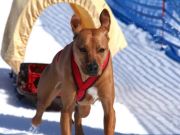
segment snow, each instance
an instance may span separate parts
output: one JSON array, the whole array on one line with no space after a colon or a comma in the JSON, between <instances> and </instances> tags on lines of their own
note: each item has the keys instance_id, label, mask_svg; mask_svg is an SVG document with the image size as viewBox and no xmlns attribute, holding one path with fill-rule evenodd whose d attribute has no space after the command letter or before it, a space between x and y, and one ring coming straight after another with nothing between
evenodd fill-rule
<instances>
[{"instance_id":1,"label":"snow","mask_svg":"<svg viewBox=\"0 0 180 135\"><path fill-rule=\"evenodd\" d=\"M117 87L119 88L118 92L122 101L133 113L149 134L180 134L180 122L179 109L180 101L179 99L180 95L179 91L180 87L180 79L179 81L180 73L180 64L170 59L161 51L157 51L155 47L160 45L154 43L148 33L145 32L133 25L128 26L123 24L119 22L123 31L125 35L129 46L120 53L114 58L114 64L117 65L117 64L121 65L120 71L115 65L115 78L120 78L121 84L116 83ZM120 76L117 76L116 73L119 73Z\"/></svg>"},{"instance_id":2,"label":"snow","mask_svg":"<svg viewBox=\"0 0 180 135\"><path fill-rule=\"evenodd\" d=\"M12 81L9 77L10 67L3 61L0 56L0 108L1 106L0 113L0 134L11 135L30 135L32 134L29 129L31 126L31 119L35 113L35 109L30 102L26 101L25 99L19 100L17 96L17 91L16 93L15 87ZM73 38L69 39L63 39L63 45L60 43L62 35L57 39L59 33L57 32L48 31L49 29L44 27L51 25L51 20L43 21L46 13L50 16L55 16L51 12L50 8L43 13L41 17L37 21L34 27L27 45L26 53L25 62L42 62L49 63L56 52L63 48L65 44L69 42ZM116 125L115 134L117 135L121 133L137 133L146 134L146 131L141 125L135 117L128 109L127 107L119 102L115 102L114 106L116 113ZM91 113L87 118L83 119L83 123L85 132L85 134L90 135L94 134L98 135L103 134L103 111L100 103L96 102L92 107ZM43 121L41 125L38 130L37 134L48 135L56 135L60 134L59 126L60 114L59 112L45 112L43 116ZM3 33L8 15L11 6L12 0L8 0L4 1L0 1L0 23L1 21L0 30L0 43L3 37ZM73 36L70 33L65 31L60 32ZM63 18L67 18L65 14ZM63 7L68 8L67 5ZM53 37L56 36L56 38Z\"/></svg>"}]
</instances>

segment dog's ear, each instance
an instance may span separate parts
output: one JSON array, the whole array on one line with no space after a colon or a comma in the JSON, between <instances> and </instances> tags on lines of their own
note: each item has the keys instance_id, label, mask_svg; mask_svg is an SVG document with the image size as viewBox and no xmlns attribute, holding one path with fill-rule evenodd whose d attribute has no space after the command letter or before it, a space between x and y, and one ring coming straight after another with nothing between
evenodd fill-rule
<instances>
[{"instance_id":1,"label":"dog's ear","mask_svg":"<svg viewBox=\"0 0 180 135\"><path fill-rule=\"evenodd\" d=\"M75 35L76 35L82 30L81 21L80 17L76 15L73 15L71 19L71 24L72 30L74 34Z\"/></svg>"},{"instance_id":2,"label":"dog's ear","mask_svg":"<svg viewBox=\"0 0 180 135\"><path fill-rule=\"evenodd\" d=\"M108 32L110 28L110 22L111 24L110 17L109 13L107 9L103 9L103 10L100 15L100 19L101 27L103 27L107 29Z\"/></svg>"}]
</instances>

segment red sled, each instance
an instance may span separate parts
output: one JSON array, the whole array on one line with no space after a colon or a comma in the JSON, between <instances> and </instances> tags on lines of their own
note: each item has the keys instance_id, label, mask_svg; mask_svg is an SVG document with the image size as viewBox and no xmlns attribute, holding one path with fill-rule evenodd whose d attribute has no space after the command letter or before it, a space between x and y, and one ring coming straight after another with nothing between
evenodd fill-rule
<instances>
[{"instance_id":1,"label":"red sled","mask_svg":"<svg viewBox=\"0 0 180 135\"><path fill-rule=\"evenodd\" d=\"M20 70L17 76L17 90L19 94L24 96L32 101L36 104L37 100L37 88L39 80L41 76L41 74L48 64L34 63L22 63L20 66ZM60 97L57 97L52 103L49 108L55 110L60 110L62 108L61 101Z\"/></svg>"},{"instance_id":2,"label":"red sled","mask_svg":"<svg viewBox=\"0 0 180 135\"><path fill-rule=\"evenodd\" d=\"M37 93L37 86L42 72L48 64L44 64L28 63L22 63L20 67L20 71L17 78L17 86L19 89L19 91L18 92L23 95L25 94L36 95Z\"/></svg>"}]
</instances>

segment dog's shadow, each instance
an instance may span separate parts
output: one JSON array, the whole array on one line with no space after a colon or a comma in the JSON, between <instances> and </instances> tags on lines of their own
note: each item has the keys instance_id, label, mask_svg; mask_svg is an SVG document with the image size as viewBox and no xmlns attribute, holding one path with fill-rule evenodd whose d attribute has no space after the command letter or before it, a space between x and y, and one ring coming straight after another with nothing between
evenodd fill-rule
<instances>
[{"instance_id":1,"label":"dog's shadow","mask_svg":"<svg viewBox=\"0 0 180 135\"><path fill-rule=\"evenodd\" d=\"M29 118L20 117L7 115L0 115L0 120L1 118L0 125L0 134L4 135L8 133L7 132L9 133L12 135L23 135L31 133L29 129L30 129L31 125L30 124L31 119ZM55 122L44 120L43 121L39 128L38 129L38 134L49 135L61 135L60 132L59 122ZM85 135L103 135L103 129L93 128L85 126L83 126L83 128ZM73 125L72 131L72 135L74 135L74 127ZM124 135L126 134L116 133L114 134L117 135ZM6 131L6 132L2 132L2 129Z\"/></svg>"}]
</instances>

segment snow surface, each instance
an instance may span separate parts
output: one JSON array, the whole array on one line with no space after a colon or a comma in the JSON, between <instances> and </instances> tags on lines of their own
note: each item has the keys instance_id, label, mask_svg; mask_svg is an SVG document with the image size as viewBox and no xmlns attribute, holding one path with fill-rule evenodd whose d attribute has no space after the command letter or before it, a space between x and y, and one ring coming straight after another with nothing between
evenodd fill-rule
<instances>
[{"instance_id":1,"label":"snow surface","mask_svg":"<svg viewBox=\"0 0 180 135\"><path fill-rule=\"evenodd\" d=\"M14 85L12 81L9 77L10 67L3 61L0 56L0 116L0 134L9 135L28 135L32 134L29 129L31 126L31 119L35 113L35 109L29 102L24 99L20 100L18 99L16 90ZM58 35L56 34L64 34L72 36L72 32L71 34L66 31L61 30L61 33L55 32L53 28L52 29L48 27L52 20L47 20L50 22L43 21L43 17L47 16L45 11L37 21L34 27L29 40L26 53L25 62L42 62L49 63L56 52L60 50L66 44L72 39L61 39L62 35L58 39L53 37ZM122 104L117 101L114 105L116 112L116 125L115 134L118 135L121 133L139 133L144 134L148 132L142 127L134 116L127 108L127 107ZM83 119L84 130L86 135L99 135L103 134L103 111L100 103L96 102L92 107L91 113L87 118ZM59 128L60 112L45 112L43 116L43 121L39 129L37 134L50 135L56 135L60 134ZM0 1L0 43L3 37L3 33L6 22L11 6L12 0L8 0L4 1ZM52 6L47 11L47 15L54 17L53 13L51 11ZM69 9L67 5L65 6L60 6L63 8L67 8ZM65 43L61 46L61 40ZM67 18L65 13L62 17ZM70 25L67 22L66 20L66 25ZM69 14L69 16L73 13ZM50 29L51 31L47 31Z\"/></svg>"}]
</instances>

